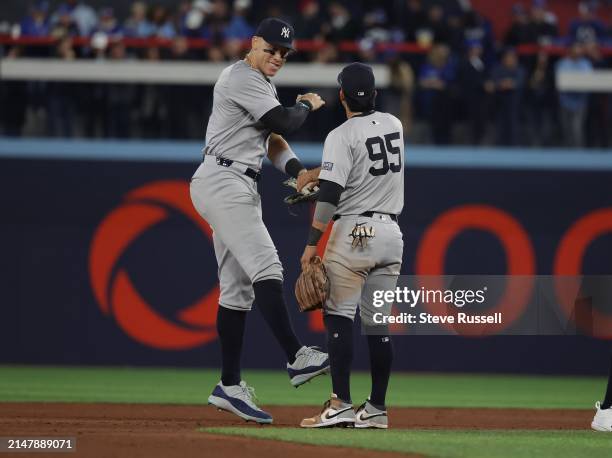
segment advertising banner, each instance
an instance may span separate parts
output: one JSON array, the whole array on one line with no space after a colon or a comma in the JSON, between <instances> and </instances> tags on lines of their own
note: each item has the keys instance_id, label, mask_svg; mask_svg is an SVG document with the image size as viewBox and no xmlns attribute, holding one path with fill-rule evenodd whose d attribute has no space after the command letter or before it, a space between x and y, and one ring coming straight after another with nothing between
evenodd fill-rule
<instances>
[{"instance_id":1,"label":"advertising banner","mask_svg":"<svg viewBox=\"0 0 612 458\"><path fill-rule=\"evenodd\" d=\"M210 227L196 213L189 198L189 180L198 164L140 161L1 159L0 164L0 292L2 299L0 326L0 363L219 366L219 353L215 324L219 288ZM521 276L574 276L611 274L612 241L612 197L610 172L427 168L411 169L408 163L405 173L405 208L398 220L404 235L403 276L480 275L499 276L493 286L499 290ZM396 370L424 370L565 373L604 373L609 350L608 333L532 332L462 335L432 323L430 331L393 337L396 350ZM282 201L290 191L282 186L283 175L266 165L259 187L262 198L264 219L284 266L286 297L297 333L308 344L325 344L320 314L299 314L293 293L312 209L309 205L289 210ZM248 318L243 362L245 367L284 368L283 356L255 306ZM354 367L367 368L367 348L359 334Z\"/></svg>"}]
</instances>

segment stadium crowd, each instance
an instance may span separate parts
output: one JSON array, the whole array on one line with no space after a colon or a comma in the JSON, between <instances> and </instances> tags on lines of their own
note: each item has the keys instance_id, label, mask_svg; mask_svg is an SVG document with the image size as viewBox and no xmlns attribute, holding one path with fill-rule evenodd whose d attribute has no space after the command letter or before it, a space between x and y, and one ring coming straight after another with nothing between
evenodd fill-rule
<instances>
[{"instance_id":1,"label":"stadium crowd","mask_svg":"<svg viewBox=\"0 0 612 458\"><path fill-rule=\"evenodd\" d=\"M612 45L612 28L598 17L598 1L577 2L576 17L566 30L560 30L554 11L549 9L545 0L526 0L511 7L512 23L496 41L492 22L470 6L469 0L446 0L326 1L200 0L180 2L175 10L141 1L133 1L125 18L118 15L113 7L94 8L85 1L67 0L52 7L45 1L34 3L20 23L3 27L12 40L4 40L1 51L7 58L42 57L123 60L127 59L164 60L232 61L242 56L260 18L271 16L282 17L294 25L300 51L290 61L329 63L358 60L389 65L392 75L390 88L380 91L379 103L382 109L396 113L404 122L407 138L416 142L440 144L493 144L509 146L540 146L609 147L612 101L610 94L560 93L555 88L555 73L569 71L589 72L610 66L610 54L601 50ZM4 135L17 136L27 133L28 118L37 113L45 118L45 134L53 136L202 138L202 123L210 109L211 87L2 81L2 126ZM312 120L300 134L303 140L321 140L331 127L340 123L342 114L330 101L327 114ZM19 41L16 37L52 38L50 47ZM380 50L378 43L407 43L419 45L409 49L388 47ZM522 45L535 45L530 52L519 52ZM549 52L550 46L563 47L561 54ZM149 40L135 45L134 39ZM78 37L87 37L85 44Z\"/></svg>"}]
</instances>

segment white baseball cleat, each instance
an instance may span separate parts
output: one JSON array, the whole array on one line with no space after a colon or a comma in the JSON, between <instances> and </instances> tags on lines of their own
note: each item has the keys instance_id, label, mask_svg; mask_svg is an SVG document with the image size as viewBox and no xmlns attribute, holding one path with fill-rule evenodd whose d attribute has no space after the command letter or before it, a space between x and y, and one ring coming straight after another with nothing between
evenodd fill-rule
<instances>
[{"instance_id":1,"label":"white baseball cleat","mask_svg":"<svg viewBox=\"0 0 612 458\"><path fill-rule=\"evenodd\" d=\"M311 347L303 346L296 354L296 358L293 364L287 363L287 369L290 379L291 384L295 387L299 386L315 377L329 372L330 367L328 354L320 351L317 347Z\"/></svg>"},{"instance_id":2,"label":"white baseball cleat","mask_svg":"<svg viewBox=\"0 0 612 458\"><path fill-rule=\"evenodd\" d=\"M262 424L269 424L273 422L272 416L258 407L254 402L255 396L253 388L249 386L242 380L239 385L224 386L220 381L215 387L208 399L208 403L214 405L219 409L233 413L238 416L247 421L253 421Z\"/></svg>"},{"instance_id":3,"label":"white baseball cleat","mask_svg":"<svg viewBox=\"0 0 612 458\"><path fill-rule=\"evenodd\" d=\"M601 409L601 404L598 400L595 405L596 413L591 424L592 429L597 431L606 432L612 432L612 408L606 409Z\"/></svg>"},{"instance_id":4,"label":"white baseball cleat","mask_svg":"<svg viewBox=\"0 0 612 458\"><path fill-rule=\"evenodd\" d=\"M321 412L313 417L303 419L300 424L301 427L308 428L343 427L353 427L355 423L355 413L352 404L345 403L332 393L330 400L326 401Z\"/></svg>"},{"instance_id":5,"label":"white baseball cleat","mask_svg":"<svg viewBox=\"0 0 612 458\"><path fill-rule=\"evenodd\" d=\"M371 428L388 429L388 416L386 410L381 410L375 407L367 400L356 410L355 428Z\"/></svg>"}]
</instances>

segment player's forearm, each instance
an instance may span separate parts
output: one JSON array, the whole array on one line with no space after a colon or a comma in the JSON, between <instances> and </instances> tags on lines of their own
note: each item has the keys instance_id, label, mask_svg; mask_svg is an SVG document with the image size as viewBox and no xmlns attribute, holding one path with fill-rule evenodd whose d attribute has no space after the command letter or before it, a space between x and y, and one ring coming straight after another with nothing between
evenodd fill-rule
<instances>
[{"instance_id":1,"label":"player's forearm","mask_svg":"<svg viewBox=\"0 0 612 458\"><path fill-rule=\"evenodd\" d=\"M309 233L307 244L309 246L316 246L325 232L329 223L333 216L337 207L327 202L318 202L315 209L315 213Z\"/></svg>"},{"instance_id":2,"label":"player's forearm","mask_svg":"<svg viewBox=\"0 0 612 458\"><path fill-rule=\"evenodd\" d=\"M286 135L298 129L305 121L312 107L308 101L301 101L290 107L286 107L279 105L269 111L262 116L259 120L271 131L280 135Z\"/></svg>"},{"instance_id":3,"label":"player's forearm","mask_svg":"<svg viewBox=\"0 0 612 458\"><path fill-rule=\"evenodd\" d=\"M318 201L315 210L312 224L310 230L307 244L315 247L326 230L329 223L332 219L337 209L341 194L344 189L336 183L329 181L321 180Z\"/></svg>"}]
</instances>

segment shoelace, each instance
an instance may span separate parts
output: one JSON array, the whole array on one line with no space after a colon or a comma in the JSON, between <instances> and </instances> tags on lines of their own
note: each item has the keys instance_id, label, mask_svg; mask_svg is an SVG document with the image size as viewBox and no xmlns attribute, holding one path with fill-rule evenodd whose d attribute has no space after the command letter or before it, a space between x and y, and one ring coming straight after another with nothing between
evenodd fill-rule
<instances>
[{"instance_id":1,"label":"shoelace","mask_svg":"<svg viewBox=\"0 0 612 458\"><path fill-rule=\"evenodd\" d=\"M255 389L252 387L245 384L244 386L241 386L244 399L252 403L253 403L258 400L257 396L255 394Z\"/></svg>"},{"instance_id":2,"label":"shoelace","mask_svg":"<svg viewBox=\"0 0 612 458\"><path fill-rule=\"evenodd\" d=\"M320 347L314 346L312 347L307 347L303 354L306 356L307 360L307 366L310 365L311 361L317 359L322 352L321 353Z\"/></svg>"}]
</instances>

